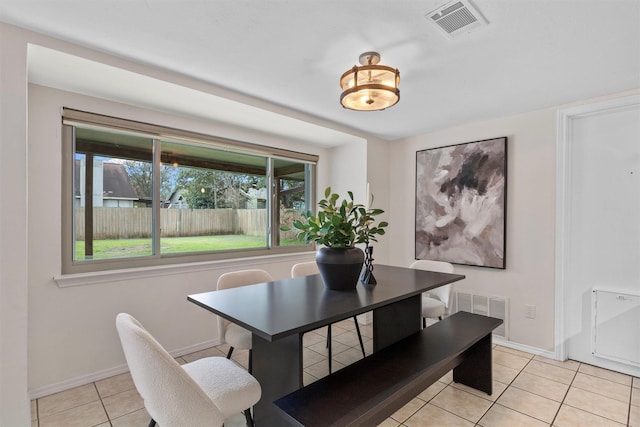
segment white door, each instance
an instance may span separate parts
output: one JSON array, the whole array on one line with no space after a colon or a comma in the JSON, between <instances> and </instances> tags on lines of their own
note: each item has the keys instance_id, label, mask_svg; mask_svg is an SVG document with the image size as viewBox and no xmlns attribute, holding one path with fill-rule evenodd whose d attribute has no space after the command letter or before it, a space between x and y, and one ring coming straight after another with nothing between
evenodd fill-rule
<instances>
[{"instance_id":1,"label":"white door","mask_svg":"<svg viewBox=\"0 0 640 427\"><path fill-rule=\"evenodd\" d=\"M639 313L628 313L628 306L640 311L639 305L623 304L629 299L617 298L615 294L640 296L640 95L569 110L561 115L562 134L559 155L559 189L558 266L559 271L557 285L564 291L559 294L564 325L560 332L563 336L566 356L571 359L639 376L640 364L625 362L630 354L639 354L640 322L626 319L640 319ZM611 302L620 301L619 305L607 305L607 317L617 310L615 327L604 327L597 319L602 319L603 312L598 313L594 290L612 292ZM605 349L600 345L598 352L594 346L598 343L617 343ZM600 308L604 307L600 297Z\"/></svg>"}]
</instances>

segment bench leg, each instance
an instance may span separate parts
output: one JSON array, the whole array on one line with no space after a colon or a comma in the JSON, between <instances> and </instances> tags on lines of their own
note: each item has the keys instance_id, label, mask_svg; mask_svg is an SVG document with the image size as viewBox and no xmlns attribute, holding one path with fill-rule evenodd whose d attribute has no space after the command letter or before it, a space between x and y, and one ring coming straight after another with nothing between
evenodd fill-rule
<instances>
[{"instance_id":1,"label":"bench leg","mask_svg":"<svg viewBox=\"0 0 640 427\"><path fill-rule=\"evenodd\" d=\"M490 395L492 394L492 335L488 334L465 352L463 362L453 370L453 379L454 381L485 392Z\"/></svg>"}]
</instances>

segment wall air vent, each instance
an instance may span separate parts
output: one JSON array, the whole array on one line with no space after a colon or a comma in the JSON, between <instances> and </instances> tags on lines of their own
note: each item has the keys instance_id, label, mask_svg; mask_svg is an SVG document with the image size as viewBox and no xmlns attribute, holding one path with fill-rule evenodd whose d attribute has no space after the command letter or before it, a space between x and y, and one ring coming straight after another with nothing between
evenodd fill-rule
<instances>
[{"instance_id":1,"label":"wall air vent","mask_svg":"<svg viewBox=\"0 0 640 427\"><path fill-rule=\"evenodd\" d=\"M493 331L493 336L509 340L509 301L506 297L474 294L467 292L455 291L452 309L452 313L463 311L498 318L503 320L503 324Z\"/></svg>"},{"instance_id":2,"label":"wall air vent","mask_svg":"<svg viewBox=\"0 0 640 427\"><path fill-rule=\"evenodd\" d=\"M488 23L482 16L477 9L474 8L468 0L454 0L425 15L426 18L433 23L451 39L458 35L469 32Z\"/></svg>"}]
</instances>

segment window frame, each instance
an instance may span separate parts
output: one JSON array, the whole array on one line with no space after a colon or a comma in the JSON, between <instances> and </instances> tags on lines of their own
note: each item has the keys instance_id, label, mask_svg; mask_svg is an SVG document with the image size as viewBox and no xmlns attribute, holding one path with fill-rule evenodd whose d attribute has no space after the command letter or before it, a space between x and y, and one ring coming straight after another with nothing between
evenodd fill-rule
<instances>
[{"instance_id":1,"label":"window frame","mask_svg":"<svg viewBox=\"0 0 640 427\"><path fill-rule=\"evenodd\" d=\"M180 264L197 263L271 255L293 254L313 250L313 245L297 245L277 246L273 243L279 243L278 203L273 168L274 159L278 158L312 165L310 175L304 183L310 194L308 206L311 210L314 205L318 156L300 152L204 134L195 132L98 114L62 107L62 245L62 274L73 274ZM159 250L160 240L160 202L160 173L156 170L161 160L161 150L153 150L153 176L154 184L152 210L153 223L152 242L155 254L151 256L74 261L73 251L74 226L74 213L73 166L75 159L75 126L90 127L106 131L110 130L136 134L156 140L178 141L178 143L262 156L267 159L267 186L269 201L267 215L267 243L265 248L236 249L211 252L204 252L161 254Z\"/></svg>"}]
</instances>

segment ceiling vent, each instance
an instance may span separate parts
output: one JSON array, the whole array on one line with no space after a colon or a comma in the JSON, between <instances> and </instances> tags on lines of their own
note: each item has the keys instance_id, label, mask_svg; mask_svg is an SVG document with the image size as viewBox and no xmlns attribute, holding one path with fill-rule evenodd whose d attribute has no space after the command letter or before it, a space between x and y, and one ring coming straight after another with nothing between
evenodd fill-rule
<instances>
[{"instance_id":1,"label":"ceiling vent","mask_svg":"<svg viewBox=\"0 0 640 427\"><path fill-rule=\"evenodd\" d=\"M426 14L425 17L433 23L451 39L461 34L470 32L488 23L482 16L477 9L472 6L467 0L454 0L447 3L433 11Z\"/></svg>"}]
</instances>

